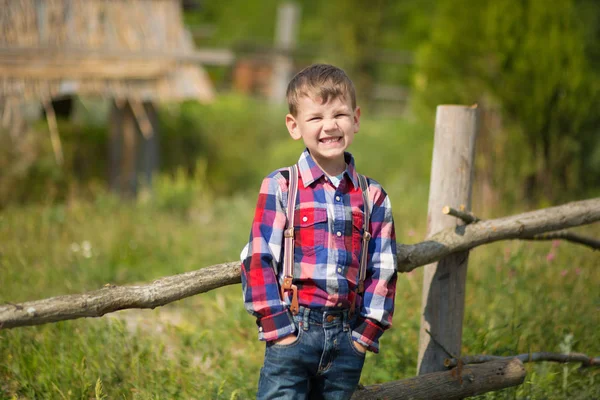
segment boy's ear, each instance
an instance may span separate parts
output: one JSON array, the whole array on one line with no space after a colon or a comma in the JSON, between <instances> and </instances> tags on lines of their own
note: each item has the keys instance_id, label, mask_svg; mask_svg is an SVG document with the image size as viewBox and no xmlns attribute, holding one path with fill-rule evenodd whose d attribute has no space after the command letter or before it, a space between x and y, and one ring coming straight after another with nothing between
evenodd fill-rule
<instances>
[{"instance_id":1,"label":"boy's ear","mask_svg":"<svg viewBox=\"0 0 600 400\"><path fill-rule=\"evenodd\" d=\"M357 106L354 112L354 133L356 133L359 131L360 125L360 120L361 112L360 107Z\"/></svg>"},{"instance_id":2,"label":"boy's ear","mask_svg":"<svg viewBox=\"0 0 600 400\"><path fill-rule=\"evenodd\" d=\"M298 125L296 120L292 114L287 114L286 117L286 124L288 131L290 135L294 140L298 140L301 139L301 133L299 132Z\"/></svg>"}]
</instances>

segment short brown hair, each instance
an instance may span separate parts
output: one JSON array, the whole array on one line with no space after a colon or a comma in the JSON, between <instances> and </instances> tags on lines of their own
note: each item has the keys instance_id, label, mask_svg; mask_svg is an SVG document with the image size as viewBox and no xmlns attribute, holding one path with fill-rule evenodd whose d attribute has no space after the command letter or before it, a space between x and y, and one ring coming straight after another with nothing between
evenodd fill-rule
<instances>
[{"instance_id":1,"label":"short brown hair","mask_svg":"<svg viewBox=\"0 0 600 400\"><path fill-rule=\"evenodd\" d=\"M348 96L354 110L356 107L356 97L354 85L350 79L342 69L328 64L314 64L305 68L293 77L288 85L286 95L288 103L289 111L292 115L296 116L300 97L314 95L321 98L325 104L330 98L334 99Z\"/></svg>"}]
</instances>

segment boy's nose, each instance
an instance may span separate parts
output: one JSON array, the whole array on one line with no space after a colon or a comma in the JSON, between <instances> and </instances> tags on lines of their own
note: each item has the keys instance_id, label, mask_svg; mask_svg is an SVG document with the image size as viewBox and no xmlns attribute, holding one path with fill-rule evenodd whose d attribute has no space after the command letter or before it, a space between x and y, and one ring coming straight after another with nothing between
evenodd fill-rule
<instances>
[{"instance_id":1,"label":"boy's nose","mask_svg":"<svg viewBox=\"0 0 600 400\"><path fill-rule=\"evenodd\" d=\"M323 122L323 130L328 131L335 130L337 126L336 121L334 120L325 119Z\"/></svg>"}]
</instances>

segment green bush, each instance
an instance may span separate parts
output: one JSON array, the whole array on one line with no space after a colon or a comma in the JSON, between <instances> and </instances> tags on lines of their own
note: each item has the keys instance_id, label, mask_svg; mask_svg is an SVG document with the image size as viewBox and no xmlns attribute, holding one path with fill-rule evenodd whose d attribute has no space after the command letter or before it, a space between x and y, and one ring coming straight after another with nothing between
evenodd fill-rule
<instances>
[{"instance_id":1,"label":"green bush","mask_svg":"<svg viewBox=\"0 0 600 400\"><path fill-rule=\"evenodd\" d=\"M544 2L533 0L524 1L504 0L483 3L474 8L469 1L439 0L430 38L422 45L417 58L413 106L430 121L437 104L479 104L485 112L496 114L501 122L486 129L493 136L480 138L490 142L487 148L503 154L496 162L501 168L488 165L489 171L500 184L496 188L506 194L522 193L519 200L532 196L553 201L564 201L572 193L584 194L597 183L600 172L598 168L599 140L600 77L597 67L598 34L593 21L600 19L600 6L585 1L569 0L554 1L551 8ZM519 187L503 187L501 183L514 177L519 181Z\"/></svg>"},{"instance_id":2,"label":"green bush","mask_svg":"<svg viewBox=\"0 0 600 400\"><path fill-rule=\"evenodd\" d=\"M265 173L262 161L269 155L273 145L289 138L284 122L285 110L262 101L238 96L221 96L214 103L205 105L194 102L187 102L169 109L165 108L161 114L162 141L161 151L163 163L162 170L166 172L181 165L192 172L198 158L205 160L206 166L206 178L212 190L219 194L229 194L252 187L253 183Z\"/></svg>"}]
</instances>

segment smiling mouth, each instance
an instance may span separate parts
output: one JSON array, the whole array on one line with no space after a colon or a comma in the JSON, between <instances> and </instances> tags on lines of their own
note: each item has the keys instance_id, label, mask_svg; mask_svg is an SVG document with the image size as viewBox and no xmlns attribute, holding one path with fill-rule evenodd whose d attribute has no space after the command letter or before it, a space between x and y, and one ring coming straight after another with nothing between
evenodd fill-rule
<instances>
[{"instance_id":1,"label":"smiling mouth","mask_svg":"<svg viewBox=\"0 0 600 400\"><path fill-rule=\"evenodd\" d=\"M323 138L318 141L325 144L340 142L342 138L343 137L330 137L326 138Z\"/></svg>"}]
</instances>

